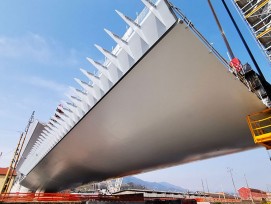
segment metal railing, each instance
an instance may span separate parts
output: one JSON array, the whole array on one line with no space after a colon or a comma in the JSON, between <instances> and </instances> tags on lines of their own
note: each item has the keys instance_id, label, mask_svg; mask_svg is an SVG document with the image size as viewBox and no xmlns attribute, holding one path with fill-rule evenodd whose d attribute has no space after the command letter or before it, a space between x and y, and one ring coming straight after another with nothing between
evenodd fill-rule
<instances>
[{"instance_id":1,"label":"metal railing","mask_svg":"<svg viewBox=\"0 0 271 204\"><path fill-rule=\"evenodd\" d=\"M117 203L125 201L134 201L132 202L140 201L144 201L144 198L142 194L132 195L108 195L85 193L32 193L8 193L4 194L0 194L0 202L7 203L28 203L32 202L39 203L39 202L54 203L59 202L57 203L68 202L73 202L94 201L106 201L117 202Z\"/></svg>"},{"instance_id":2,"label":"metal railing","mask_svg":"<svg viewBox=\"0 0 271 204\"><path fill-rule=\"evenodd\" d=\"M256 113L252 114L247 116L247 121L252 135L255 143L258 144L259 144L267 148L267 149L271 149L271 109L266 109L266 110Z\"/></svg>"},{"instance_id":3,"label":"metal railing","mask_svg":"<svg viewBox=\"0 0 271 204\"><path fill-rule=\"evenodd\" d=\"M220 61L221 62L229 69L231 68L229 64L225 58L218 52L204 36L195 28L193 24L182 12L179 8L175 6L171 3L170 4L171 8L182 18L180 20L184 22L198 38L210 51L211 52L217 57Z\"/></svg>"}]
</instances>

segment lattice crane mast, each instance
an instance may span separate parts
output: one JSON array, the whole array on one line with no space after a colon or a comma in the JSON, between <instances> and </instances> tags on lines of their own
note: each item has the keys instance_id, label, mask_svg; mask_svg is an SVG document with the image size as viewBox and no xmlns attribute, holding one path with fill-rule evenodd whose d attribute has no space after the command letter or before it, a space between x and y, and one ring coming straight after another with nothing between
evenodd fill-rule
<instances>
[{"instance_id":1,"label":"lattice crane mast","mask_svg":"<svg viewBox=\"0 0 271 204\"><path fill-rule=\"evenodd\" d=\"M17 164L20 157L21 152L24 145L25 140L31 123L33 122L34 118L34 112L35 112L34 110L29 120L25 130L26 131L22 132L18 143L9 167L4 180L2 188L0 192L2 194L9 193L10 186L12 182L13 175L14 175Z\"/></svg>"}]
</instances>

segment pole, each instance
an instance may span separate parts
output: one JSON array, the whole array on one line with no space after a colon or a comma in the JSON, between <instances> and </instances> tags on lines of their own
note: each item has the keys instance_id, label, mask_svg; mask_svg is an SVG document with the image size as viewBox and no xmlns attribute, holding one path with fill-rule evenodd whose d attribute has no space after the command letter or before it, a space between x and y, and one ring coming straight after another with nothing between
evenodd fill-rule
<instances>
[{"instance_id":1,"label":"pole","mask_svg":"<svg viewBox=\"0 0 271 204\"><path fill-rule=\"evenodd\" d=\"M227 167L229 174L230 172L231 179L234 187L235 193L235 198L237 198L237 194L238 196L237 191L235 184L232 173L233 169L232 169L228 167L228 169Z\"/></svg>"},{"instance_id":2,"label":"pole","mask_svg":"<svg viewBox=\"0 0 271 204\"><path fill-rule=\"evenodd\" d=\"M271 95L269 87L267 82L259 66L250 49L241 32L228 7L224 0L222 0L222 2L233 24L240 38L241 38L242 42L246 49L255 67L261 78L263 83L262 84L264 88L266 91L268 98L271 99Z\"/></svg>"},{"instance_id":3,"label":"pole","mask_svg":"<svg viewBox=\"0 0 271 204\"><path fill-rule=\"evenodd\" d=\"M244 172L244 176L248 190L250 190L250 196L252 204L254 204L254 202L251 191L249 187L247 179L245 174Z\"/></svg>"},{"instance_id":4,"label":"pole","mask_svg":"<svg viewBox=\"0 0 271 204\"><path fill-rule=\"evenodd\" d=\"M266 150L268 155L269 160L271 161L271 157L269 152L270 151Z\"/></svg>"},{"instance_id":5,"label":"pole","mask_svg":"<svg viewBox=\"0 0 271 204\"><path fill-rule=\"evenodd\" d=\"M201 179L202 186L203 192L204 194L205 192L205 190L203 180Z\"/></svg>"},{"instance_id":6,"label":"pole","mask_svg":"<svg viewBox=\"0 0 271 204\"><path fill-rule=\"evenodd\" d=\"M206 200L205 190L203 180L202 178L201 180L203 192L203 195Z\"/></svg>"},{"instance_id":7,"label":"pole","mask_svg":"<svg viewBox=\"0 0 271 204\"><path fill-rule=\"evenodd\" d=\"M234 55L232 50L227 39L224 31L215 12L215 11L210 0L208 0L208 3L214 17L220 31L223 39L225 43L231 59L231 61L234 57Z\"/></svg>"},{"instance_id":8,"label":"pole","mask_svg":"<svg viewBox=\"0 0 271 204\"><path fill-rule=\"evenodd\" d=\"M206 185L208 193L210 193L208 183L206 178Z\"/></svg>"},{"instance_id":9,"label":"pole","mask_svg":"<svg viewBox=\"0 0 271 204\"><path fill-rule=\"evenodd\" d=\"M21 152L26 138L27 133L31 123L33 122L34 118L34 110L28 122L27 126L25 130L25 132L22 132L13 157L10 165L7 172L4 180L2 190L1 188L0 194L4 194L9 192L9 188L12 181L13 177L18 161L20 157Z\"/></svg>"},{"instance_id":10,"label":"pole","mask_svg":"<svg viewBox=\"0 0 271 204\"><path fill-rule=\"evenodd\" d=\"M221 183L221 189L223 194L224 202L226 201L225 194Z\"/></svg>"},{"instance_id":11,"label":"pole","mask_svg":"<svg viewBox=\"0 0 271 204\"><path fill-rule=\"evenodd\" d=\"M21 144L21 142L23 138L23 132L21 135L15 151L9 167L6 174L4 179L2 188L0 192L0 194L7 193L9 189L9 185L8 185L13 176L13 169L15 168L14 165L16 158L18 154L19 149Z\"/></svg>"},{"instance_id":12,"label":"pole","mask_svg":"<svg viewBox=\"0 0 271 204\"><path fill-rule=\"evenodd\" d=\"M21 155L21 152L23 148L29 128L34 119L34 115L35 111L33 111L27 125L25 129L25 132L21 134L25 135L24 136L22 142L22 144L21 144L19 149L17 153L17 155L14 162L14 167L12 168L11 175L13 175L17 166L17 164ZM7 184L7 186L10 186L10 183L13 181L10 179Z\"/></svg>"}]
</instances>

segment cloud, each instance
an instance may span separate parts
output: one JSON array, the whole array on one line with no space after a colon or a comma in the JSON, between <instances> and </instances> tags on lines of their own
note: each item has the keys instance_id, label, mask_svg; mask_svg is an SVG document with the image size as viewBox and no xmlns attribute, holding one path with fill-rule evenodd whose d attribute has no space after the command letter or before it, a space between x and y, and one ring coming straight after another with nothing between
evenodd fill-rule
<instances>
[{"instance_id":1,"label":"cloud","mask_svg":"<svg viewBox=\"0 0 271 204\"><path fill-rule=\"evenodd\" d=\"M54 81L45 79L40 77L34 76L29 76L21 78L20 79L21 81L28 84L32 85L32 86L40 88L45 89L52 91L57 92L57 94L59 94L64 95L68 90L68 86L65 85Z\"/></svg>"},{"instance_id":2,"label":"cloud","mask_svg":"<svg viewBox=\"0 0 271 204\"><path fill-rule=\"evenodd\" d=\"M46 90L50 92L52 91L59 95L63 96L69 89L69 88L67 85L59 83L55 81L46 79L36 76L21 76L12 78L18 82L21 82L25 84L29 85L36 89L36 88Z\"/></svg>"},{"instance_id":3,"label":"cloud","mask_svg":"<svg viewBox=\"0 0 271 204\"><path fill-rule=\"evenodd\" d=\"M25 113L31 113L31 111L35 110L39 116L38 119L42 121L47 121L50 117L59 103L60 100L64 97L65 93L69 90L68 86L62 83L57 82L53 80L49 80L39 76L31 76L27 75L23 76L17 77L12 77L10 81L14 81L15 86L11 86L7 88L0 87L0 91L3 97L0 97L0 103L3 107L0 111L0 118L2 118L3 127L12 128L7 126L11 124L19 124L23 121L25 121ZM13 116L16 115L16 117Z\"/></svg>"},{"instance_id":4,"label":"cloud","mask_svg":"<svg viewBox=\"0 0 271 204\"><path fill-rule=\"evenodd\" d=\"M55 41L46 39L38 34L30 33L24 36L18 37L12 37L0 36L0 58L2 59L25 60L29 60L40 63L61 66L71 66L69 65L75 66L79 63L77 59L78 53L75 49L71 48L66 49L59 43Z\"/></svg>"}]
</instances>

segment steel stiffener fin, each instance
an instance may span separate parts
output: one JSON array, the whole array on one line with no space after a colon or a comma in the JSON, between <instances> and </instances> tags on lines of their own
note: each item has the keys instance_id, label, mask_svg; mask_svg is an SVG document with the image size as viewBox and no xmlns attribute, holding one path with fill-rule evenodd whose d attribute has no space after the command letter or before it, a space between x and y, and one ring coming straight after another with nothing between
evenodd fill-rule
<instances>
[{"instance_id":1,"label":"steel stiffener fin","mask_svg":"<svg viewBox=\"0 0 271 204\"><path fill-rule=\"evenodd\" d=\"M21 184L32 190L57 191L91 181L99 181L172 165L179 164L245 150L255 146L248 136L249 130L244 119L249 113L261 110L265 107L257 97L252 93L228 71L229 67L219 61L213 48L201 42L195 34L189 27L178 20L165 0L152 0L152 5L148 1L144 1L147 6L135 21L119 12L122 19L131 26L121 38L108 31L110 37L120 42L111 52L99 46L96 46L107 59L102 64L88 57L89 63L96 68L98 72L92 73L84 69L80 69L89 81L76 79L82 90L72 88L74 95L70 96L70 101L62 102L41 134L42 140L34 144L26 159L20 167L20 171L26 172Z\"/></svg>"}]
</instances>

